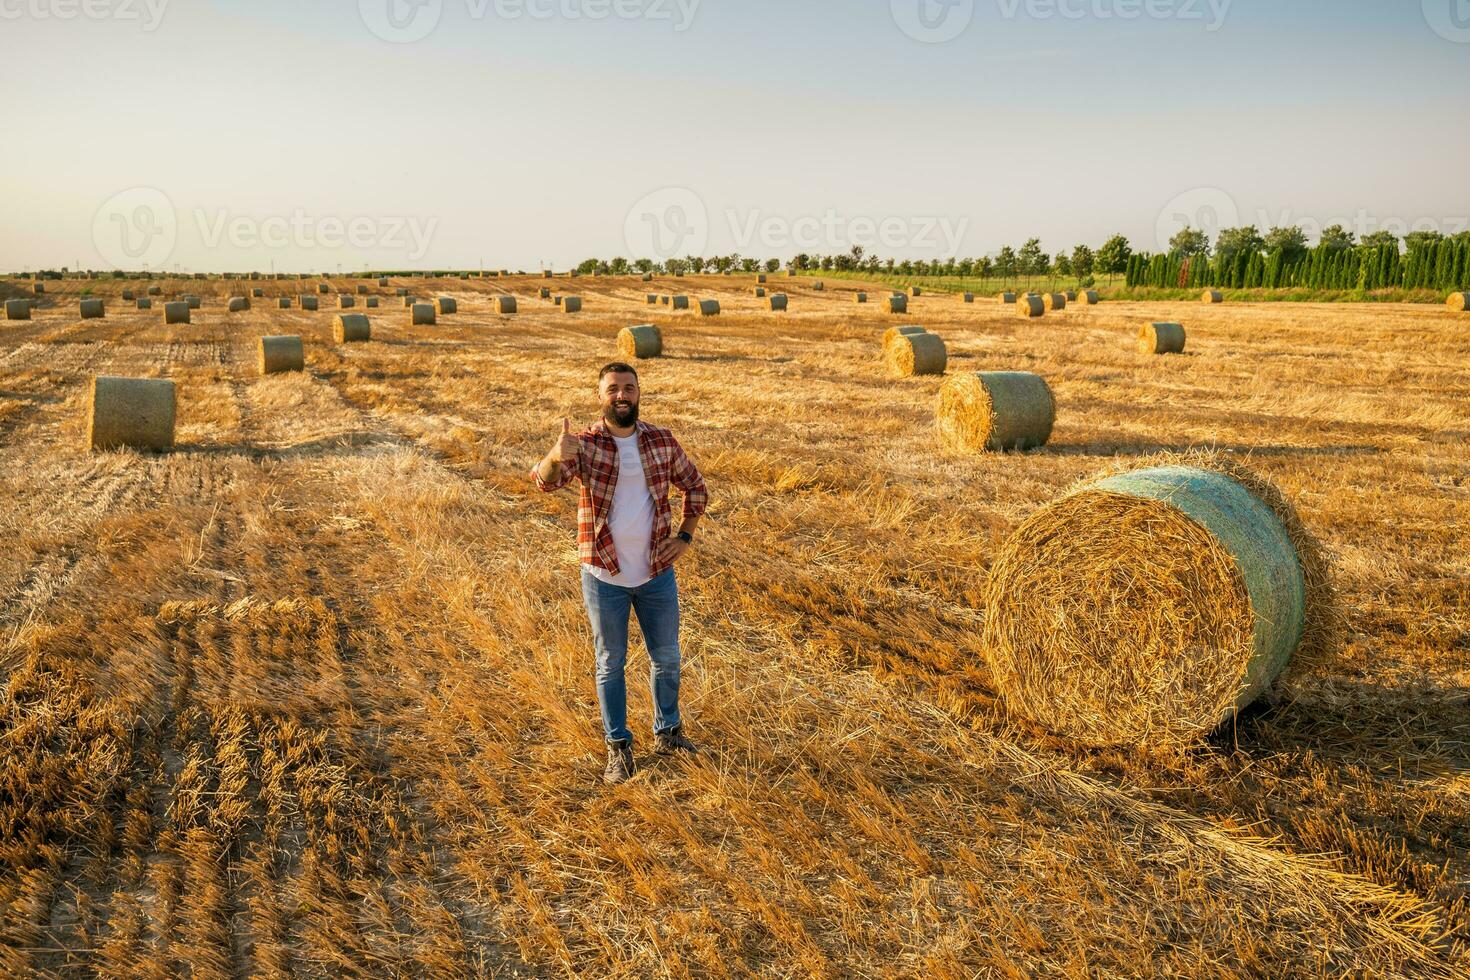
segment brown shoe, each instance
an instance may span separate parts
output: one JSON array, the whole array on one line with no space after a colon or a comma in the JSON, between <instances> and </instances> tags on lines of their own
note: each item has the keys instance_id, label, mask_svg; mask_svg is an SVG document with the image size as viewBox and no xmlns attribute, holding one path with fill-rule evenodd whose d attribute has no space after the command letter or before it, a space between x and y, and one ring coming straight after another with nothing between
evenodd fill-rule
<instances>
[{"instance_id":1,"label":"brown shoe","mask_svg":"<svg viewBox=\"0 0 1470 980\"><path fill-rule=\"evenodd\" d=\"M677 751L687 752L691 754L697 754L698 749L690 740L683 736L681 726L656 734L655 739L654 751L660 755L670 755Z\"/></svg>"},{"instance_id":2,"label":"brown shoe","mask_svg":"<svg viewBox=\"0 0 1470 980\"><path fill-rule=\"evenodd\" d=\"M604 782L609 785L617 785L632 777L637 772L630 741L607 742L608 755L603 777Z\"/></svg>"}]
</instances>

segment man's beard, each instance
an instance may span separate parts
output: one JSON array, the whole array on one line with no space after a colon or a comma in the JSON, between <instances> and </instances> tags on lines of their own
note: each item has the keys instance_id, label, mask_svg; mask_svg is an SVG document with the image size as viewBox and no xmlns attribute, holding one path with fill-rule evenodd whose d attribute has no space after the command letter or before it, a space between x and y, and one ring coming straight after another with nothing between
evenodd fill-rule
<instances>
[{"instance_id":1,"label":"man's beard","mask_svg":"<svg viewBox=\"0 0 1470 980\"><path fill-rule=\"evenodd\" d=\"M633 425L639 420L639 403L633 403L620 411L613 403L604 407L603 418L610 424L621 428L625 428Z\"/></svg>"}]
</instances>

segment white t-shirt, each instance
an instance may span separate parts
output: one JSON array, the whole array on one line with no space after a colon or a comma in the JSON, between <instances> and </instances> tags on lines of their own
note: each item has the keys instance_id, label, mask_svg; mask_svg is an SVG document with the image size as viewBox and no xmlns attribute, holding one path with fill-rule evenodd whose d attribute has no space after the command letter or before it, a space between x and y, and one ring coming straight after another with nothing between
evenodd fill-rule
<instances>
[{"instance_id":1,"label":"white t-shirt","mask_svg":"<svg viewBox=\"0 0 1470 980\"><path fill-rule=\"evenodd\" d=\"M620 571L617 576L597 566L588 565L592 574L602 582L628 588L641 586L650 580L650 545L655 519L655 504L646 482L638 449L638 436L636 432L628 437L614 437L619 457L618 475L607 522L612 537Z\"/></svg>"}]
</instances>

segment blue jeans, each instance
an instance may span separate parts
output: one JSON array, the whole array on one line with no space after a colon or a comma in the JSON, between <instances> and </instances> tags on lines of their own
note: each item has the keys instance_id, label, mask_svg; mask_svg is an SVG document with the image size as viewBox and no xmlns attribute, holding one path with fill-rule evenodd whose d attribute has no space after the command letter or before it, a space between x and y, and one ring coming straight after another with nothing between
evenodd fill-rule
<instances>
[{"instance_id":1,"label":"blue jeans","mask_svg":"<svg viewBox=\"0 0 1470 980\"><path fill-rule=\"evenodd\" d=\"M607 741L632 741L627 725L625 666L627 652L630 609L637 615L651 662L650 680L654 710L654 734L681 727L678 704L681 656L679 641L679 598L673 567L641 586L628 588L603 583L583 567L582 572L583 596L594 638L597 692Z\"/></svg>"}]
</instances>

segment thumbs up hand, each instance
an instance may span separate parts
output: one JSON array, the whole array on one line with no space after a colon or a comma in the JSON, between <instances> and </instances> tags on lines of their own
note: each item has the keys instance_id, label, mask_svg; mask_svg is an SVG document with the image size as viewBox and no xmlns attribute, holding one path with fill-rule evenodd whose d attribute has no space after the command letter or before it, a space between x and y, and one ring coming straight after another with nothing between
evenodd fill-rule
<instances>
[{"instance_id":1,"label":"thumbs up hand","mask_svg":"<svg viewBox=\"0 0 1470 980\"><path fill-rule=\"evenodd\" d=\"M578 458L581 446L581 439L573 433L570 421L564 417L562 424L562 431L556 443L555 450L556 455L563 463L570 463Z\"/></svg>"}]
</instances>

